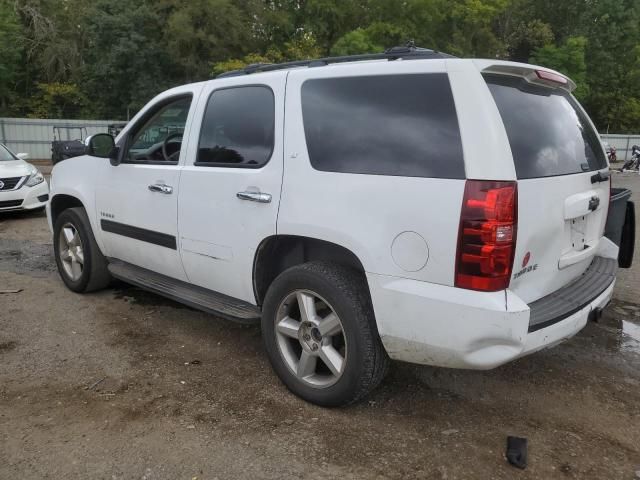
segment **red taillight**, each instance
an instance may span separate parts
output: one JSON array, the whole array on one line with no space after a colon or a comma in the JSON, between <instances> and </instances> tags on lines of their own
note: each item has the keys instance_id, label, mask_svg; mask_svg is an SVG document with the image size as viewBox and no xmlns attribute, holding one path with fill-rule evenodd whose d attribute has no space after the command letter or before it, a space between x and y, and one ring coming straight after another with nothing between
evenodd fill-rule
<instances>
[{"instance_id":1,"label":"red taillight","mask_svg":"<svg viewBox=\"0 0 640 480\"><path fill-rule=\"evenodd\" d=\"M507 288L510 280L515 249L517 226L517 182L467 180L465 190L460 222L455 278L455 287L485 291L495 291Z\"/></svg>"}]
</instances>

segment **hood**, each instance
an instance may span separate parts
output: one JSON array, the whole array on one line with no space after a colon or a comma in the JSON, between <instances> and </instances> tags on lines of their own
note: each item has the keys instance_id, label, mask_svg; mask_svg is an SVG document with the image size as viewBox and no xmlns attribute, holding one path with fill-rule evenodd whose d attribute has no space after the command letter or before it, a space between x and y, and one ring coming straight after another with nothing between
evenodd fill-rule
<instances>
[{"instance_id":1,"label":"hood","mask_svg":"<svg viewBox=\"0 0 640 480\"><path fill-rule=\"evenodd\" d=\"M0 161L0 178L23 177L29 175L33 172L33 167L25 161L21 160L16 160L14 161Z\"/></svg>"}]
</instances>

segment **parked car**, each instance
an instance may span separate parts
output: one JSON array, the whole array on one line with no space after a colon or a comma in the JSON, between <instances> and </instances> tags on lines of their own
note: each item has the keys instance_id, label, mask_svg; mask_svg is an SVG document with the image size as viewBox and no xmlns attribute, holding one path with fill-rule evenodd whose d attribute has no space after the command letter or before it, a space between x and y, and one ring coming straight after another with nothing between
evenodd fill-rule
<instances>
[{"instance_id":1,"label":"parked car","mask_svg":"<svg viewBox=\"0 0 640 480\"><path fill-rule=\"evenodd\" d=\"M59 162L53 170L53 195L48 211L58 269L66 287L79 293L106 287L112 276L192 306L240 322L260 322L266 351L276 373L292 393L324 407L342 405L361 399L383 379L390 358L419 364L487 370L572 337L609 304L615 281L619 246L603 235L609 207L610 185L607 159L594 126L571 93L575 83L555 71L531 65L493 60L458 59L426 49L396 48L384 53L273 65L254 65L210 81L173 88L150 101L115 140L104 133L88 139L89 154Z\"/></svg>"},{"instance_id":2,"label":"parked car","mask_svg":"<svg viewBox=\"0 0 640 480\"><path fill-rule=\"evenodd\" d=\"M4 145L0 143L0 212L12 210L34 210L44 208L49 198L49 189L45 178L37 168L25 161L29 154L24 153L14 154Z\"/></svg>"}]
</instances>

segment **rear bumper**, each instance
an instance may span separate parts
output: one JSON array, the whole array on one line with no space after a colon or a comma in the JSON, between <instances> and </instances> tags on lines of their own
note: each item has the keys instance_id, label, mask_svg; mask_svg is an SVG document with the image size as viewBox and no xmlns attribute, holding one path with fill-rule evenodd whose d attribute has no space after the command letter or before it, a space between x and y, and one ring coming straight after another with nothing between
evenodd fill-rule
<instances>
[{"instance_id":1,"label":"rear bumper","mask_svg":"<svg viewBox=\"0 0 640 480\"><path fill-rule=\"evenodd\" d=\"M591 292L591 296L582 305L573 304L571 310L556 310L557 316L543 327L531 329L532 309L510 290L487 293L460 289L411 280L367 274L379 332L386 350L391 358L413 363L455 368L480 369L491 369L525 355L557 344L573 336L585 326L592 311L603 308L610 302L615 282L613 275L607 282ZM534 315L535 320L536 306L532 304Z\"/></svg>"},{"instance_id":2,"label":"rear bumper","mask_svg":"<svg viewBox=\"0 0 640 480\"><path fill-rule=\"evenodd\" d=\"M4 211L19 210L30 210L43 207L47 204L49 192L48 183L45 181L33 187L23 186L17 190L5 191L0 192L0 212Z\"/></svg>"}]
</instances>

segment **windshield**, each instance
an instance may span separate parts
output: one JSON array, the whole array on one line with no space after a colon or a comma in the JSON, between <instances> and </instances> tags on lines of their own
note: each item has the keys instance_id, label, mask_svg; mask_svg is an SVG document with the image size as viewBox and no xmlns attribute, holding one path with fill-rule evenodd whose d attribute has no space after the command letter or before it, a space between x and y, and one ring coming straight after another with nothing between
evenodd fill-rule
<instances>
[{"instance_id":1,"label":"windshield","mask_svg":"<svg viewBox=\"0 0 640 480\"><path fill-rule=\"evenodd\" d=\"M607 168L606 159L600 139L575 99L568 93L563 90L532 85L520 78L486 75L486 80L499 110L509 139L518 178L536 178L579 173Z\"/></svg>"},{"instance_id":2,"label":"windshield","mask_svg":"<svg viewBox=\"0 0 640 480\"><path fill-rule=\"evenodd\" d=\"M17 160L17 156L16 158L4 145L0 144L0 161L13 161Z\"/></svg>"}]
</instances>

